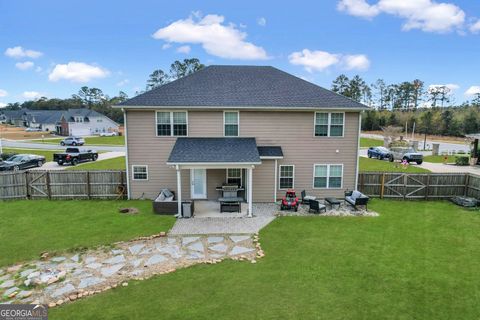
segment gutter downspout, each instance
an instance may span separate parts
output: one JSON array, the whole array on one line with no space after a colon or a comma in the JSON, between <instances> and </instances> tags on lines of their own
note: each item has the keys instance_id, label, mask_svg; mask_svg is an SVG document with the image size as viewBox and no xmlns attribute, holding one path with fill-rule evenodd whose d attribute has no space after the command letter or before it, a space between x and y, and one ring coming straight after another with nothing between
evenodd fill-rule
<instances>
[{"instance_id":1,"label":"gutter downspout","mask_svg":"<svg viewBox=\"0 0 480 320\"><path fill-rule=\"evenodd\" d=\"M125 144L126 148L125 153L126 169L127 189L127 199L131 201L131 191L130 178L130 174L128 156L128 143L127 124L127 119L126 110L122 108L124 119L124 124Z\"/></svg>"},{"instance_id":2,"label":"gutter downspout","mask_svg":"<svg viewBox=\"0 0 480 320\"><path fill-rule=\"evenodd\" d=\"M274 166L275 164L274 173L274 203L278 202L277 201L277 177L278 173L277 170L278 165L277 167L278 160L276 158L275 161Z\"/></svg>"}]
</instances>

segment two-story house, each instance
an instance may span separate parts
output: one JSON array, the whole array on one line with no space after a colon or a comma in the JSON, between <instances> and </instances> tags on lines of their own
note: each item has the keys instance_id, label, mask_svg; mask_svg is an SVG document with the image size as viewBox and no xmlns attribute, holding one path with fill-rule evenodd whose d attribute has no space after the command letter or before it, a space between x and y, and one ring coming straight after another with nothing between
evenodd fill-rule
<instances>
[{"instance_id":1,"label":"two-story house","mask_svg":"<svg viewBox=\"0 0 480 320\"><path fill-rule=\"evenodd\" d=\"M359 136L361 113L366 106L275 68L267 66L209 66L195 73L139 95L117 106L124 110L127 146L128 198L155 198L163 187L175 191L178 200L201 199L215 200L219 197L218 187L225 183L235 183L242 187L244 200L248 203L248 213L252 215L252 202L273 202L282 197L288 189L295 188L298 194L302 190L321 198L329 196L343 197L344 189L355 189L357 183Z\"/></svg>"}]
</instances>

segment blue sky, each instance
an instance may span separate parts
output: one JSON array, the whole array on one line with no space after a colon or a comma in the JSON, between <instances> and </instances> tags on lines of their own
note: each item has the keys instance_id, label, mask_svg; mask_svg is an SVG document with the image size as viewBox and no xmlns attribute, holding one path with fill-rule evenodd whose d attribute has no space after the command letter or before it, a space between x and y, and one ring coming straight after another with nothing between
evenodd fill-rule
<instances>
[{"instance_id":1,"label":"blue sky","mask_svg":"<svg viewBox=\"0 0 480 320\"><path fill-rule=\"evenodd\" d=\"M328 88L335 77L342 72L349 75L359 74L370 83L379 78L384 78L388 84L418 78L428 84L448 84L452 87L457 103L470 98L465 92L480 92L480 21L480 2L462 0L369 0L291 1L283 3L276 1L91 1L14 1L0 0L0 104L42 96L67 98L84 85L101 88L106 94L113 95L121 90L132 96L136 90L144 89L147 77L157 67L168 71L171 61L197 56L204 64L238 64L271 65Z\"/></svg>"}]
</instances>

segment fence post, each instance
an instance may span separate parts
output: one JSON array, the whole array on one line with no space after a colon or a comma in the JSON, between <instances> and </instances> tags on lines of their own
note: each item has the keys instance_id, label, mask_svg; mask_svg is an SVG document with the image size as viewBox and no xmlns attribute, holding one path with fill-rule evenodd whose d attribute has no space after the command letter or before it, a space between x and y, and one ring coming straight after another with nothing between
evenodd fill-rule
<instances>
[{"instance_id":1,"label":"fence post","mask_svg":"<svg viewBox=\"0 0 480 320\"><path fill-rule=\"evenodd\" d=\"M46 179L47 195L49 200L51 200L51 191L50 176L50 172L48 171L46 171Z\"/></svg>"},{"instance_id":2,"label":"fence post","mask_svg":"<svg viewBox=\"0 0 480 320\"><path fill-rule=\"evenodd\" d=\"M426 184L425 191L425 200L428 200L429 189L430 183L430 174L427 174Z\"/></svg>"},{"instance_id":3,"label":"fence post","mask_svg":"<svg viewBox=\"0 0 480 320\"><path fill-rule=\"evenodd\" d=\"M465 174L465 181L464 192L464 196L465 198L468 194L469 184L470 177L470 174L466 173Z\"/></svg>"},{"instance_id":4,"label":"fence post","mask_svg":"<svg viewBox=\"0 0 480 320\"><path fill-rule=\"evenodd\" d=\"M383 173L381 179L381 183L380 198L382 199L384 198L384 194L385 180L385 173Z\"/></svg>"},{"instance_id":5,"label":"fence post","mask_svg":"<svg viewBox=\"0 0 480 320\"><path fill-rule=\"evenodd\" d=\"M25 180L26 194L26 198L29 199L31 198L29 184L29 172L27 171L25 171Z\"/></svg>"},{"instance_id":6,"label":"fence post","mask_svg":"<svg viewBox=\"0 0 480 320\"><path fill-rule=\"evenodd\" d=\"M90 201L91 197L91 190L90 175L90 171L86 171L86 181L87 187L86 185L87 189L87 196Z\"/></svg>"},{"instance_id":7,"label":"fence post","mask_svg":"<svg viewBox=\"0 0 480 320\"><path fill-rule=\"evenodd\" d=\"M407 191L407 180L408 178L406 172L404 175L404 192L403 197L404 201L406 199Z\"/></svg>"}]
</instances>

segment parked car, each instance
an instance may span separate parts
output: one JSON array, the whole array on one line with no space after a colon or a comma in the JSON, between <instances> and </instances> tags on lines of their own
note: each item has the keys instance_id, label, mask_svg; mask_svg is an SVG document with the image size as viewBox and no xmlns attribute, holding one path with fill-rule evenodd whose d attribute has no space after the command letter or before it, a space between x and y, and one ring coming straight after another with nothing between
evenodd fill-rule
<instances>
[{"instance_id":1,"label":"parked car","mask_svg":"<svg viewBox=\"0 0 480 320\"><path fill-rule=\"evenodd\" d=\"M419 165L423 163L423 154L420 153L416 151L412 148L406 148L396 147L390 149L391 153L391 157L388 159L392 162L395 160L404 160L408 162L408 163L412 162L416 162Z\"/></svg>"},{"instance_id":2,"label":"parked car","mask_svg":"<svg viewBox=\"0 0 480 320\"><path fill-rule=\"evenodd\" d=\"M367 153L369 158L376 158L380 160L388 159L391 157L391 153L390 150L384 147L370 147Z\"/></svg>"},{"instance_id":3,"label":"parked car","mask_svg":"<svg viewBox=\"0 0 480 320\"><path fill-rule=\"evenodd\" d=\"M119 134L116 132L101 132L99 135L102 137L107 137L116 136Z\"/></svg>"},{"instance_id":4,"label":"parked car","mask_svg":"<svg viewBox=\"0 0 480 320\"><path fill-rule=\"evenodd\" d=\"M64 139L60 142L60 145L65 146L81 146L85 144L85 140L83 138L79 137L72 136Z\"/></svg>"},{"instance_id":5,"label":"parked car","mask_svg":"<svg viewBox=\"0 0 480 320\"><path fill-rule=\"evenodd\" d=\"M25 132L39 132L43 131L39 128L29 128L31 127L27 128L26 127Z\"/></svg>"},{"instance_id":6,"label":"parked car","mask_svg":"<svg viewBox=\"0 0 480 320\"><path fill-rule=\"evenodd\" d=\"M37 155L29 154L18 154L12 156L4 161L0 162L0 171L7 171L11 170L15 171L22 170L35 167L42 167L45 162L45 157Z\"/></svg>"},{"instance_id":7,"label":"parked car","mask_svg":"<svg viewBox=\"0 0 480 320\"><path fill-rule=\"evenodd\" d=\"M91 150L82 150L78 148L67 148L64 153L56 153L53 155L53 159L58 165L69 164L74 166L80 162L91 161L96 161L98 158L98 152Z\"/></svg>"}]
</instances>

